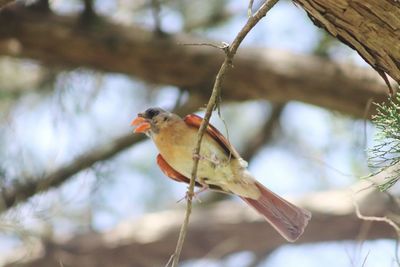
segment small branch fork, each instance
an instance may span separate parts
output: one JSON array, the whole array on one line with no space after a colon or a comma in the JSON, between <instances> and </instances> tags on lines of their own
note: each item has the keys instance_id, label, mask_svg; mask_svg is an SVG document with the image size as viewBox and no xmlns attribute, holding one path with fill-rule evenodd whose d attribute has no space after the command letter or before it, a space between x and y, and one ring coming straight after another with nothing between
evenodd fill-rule
<instances>
[{"instance_id":1,"label":"small branch fork","mask_svg":"<svg viewBox=\"0 0 400 267\"><path fill-rule=\"evenodd\" d=\"M213 110L217 107L221 88L222 82L228 70L232 65L233 59L242 41L251 30L267 13L279 0L267 0L262 5L253 15L249 17L246 23L237 35L231 45L222 48L226 55L225 59L220 68L217 74L210 98L208 102L204 119L202 122L197 135L197 143L194 151L194 155L199 155L202 139L212 114ZM195 182L199 161L199 157L193 157L193 166L191 174L191 178L187 193L187 204L185 216L180 232L175 251L167 265L169 266L172 258L172 267L177 267L179 262L180 255L182 250L188 227L190 215L192 210L192 202Z\"/></svg>"},{"instance_id":2,"label":"small branch fork","mask_svg":"<svg viewBox=\"0 0 400 267\"><path fill-rule=\"evenodd\" d=\"M355 208L355 212L357 217L361 220L375 222L383 222L388 224L389 225L395 230L397 238L396 240L395 251L394 255L395 255L396 262L400 267L400 261L398 253L398 249L400 240L400 228L394 221L389 218L385 216L380 217L376 216L366 216L361 213L359 206L353 194L353 204Z\"/></svg>"}]
</instances>

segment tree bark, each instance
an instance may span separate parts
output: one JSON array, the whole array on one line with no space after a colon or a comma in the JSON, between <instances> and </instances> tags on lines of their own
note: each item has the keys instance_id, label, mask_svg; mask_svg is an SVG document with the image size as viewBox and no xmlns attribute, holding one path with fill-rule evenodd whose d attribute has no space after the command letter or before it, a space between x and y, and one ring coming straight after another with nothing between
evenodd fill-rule
<instances>
[{"instance_id":1,"label":"tree bark","mask_svg":"<svg viewBox=\"0 0 400 267\"><path fill-rule=\"evenodd\" d=\"M138 220L124 223L113 230L104 234L94 233L78 236L66 242L48 242L44 244L45 251L36 259L28 263L19 265L25 267L76 266L86 267L105 266L125 267L132 266L141 267L164 266L174 249L180 226L184 213L184 209L180 209L149 214ZM232 253L245 250L253 252L259 255L266 255L287 242L269 225L249 208L242 203L223 202L203 208L197 206L192 216L186 243L181 256L182 260L201 258L221 258ZM355 215L352 197L349 190L332 191L313 194L293 202L312 211L313 217L304 234L295 244L300 244L344 240L369 240L385 238L396 238L396 234L393 228L387 224L380 222L369 222L361 220ZM382 216L398 209L385 194L370 190L363 190L354 197L359 204L362 213L368 211L368 215ZM366 186L365 182L354 187L352 191L357 192Z\"/></svg>"},{"instance_id":2,"label":"tree bark","mask_svg":"<svg viewBox=\"0 0 400 267\"><path fill-rule=\"evenodd\" d=\"M208 97L218 69L224 57L224 52L205 46L184 46L189 43L210 43L211 41L185 35L159 36L150 31L136 27L126 27L103 20L96 20L90 24L84 23L75 17L38 13L22 8L4 9L0 14L0 25L8 25L0 28L0 54L4 55L35 59L46 64L74 67L88 67L104 71L125 73L151 83L173 85ZM270 49L240 48L234 61L234 65L223 85L222 94L224 100L242 101L256 99L264 99L279 103L295 100L317 105L362 118L368 103L372 100L381 102L386 99L388 90L377 74L372 70L345 64L339 64L328 60L306 55L298 55Z\"/></svg>"},{"instance_id":3,"label":"tree bark","mask_svg":"<svg viewBox=\"0 0 400 267\"><path fill-rule=\"evenodd\" d=\"M378 71L389 74L395 80L400 84L400 2L393 0L299 0L294 0L294 2L300 5L308 14L316 26L323 28L332 35L354 49L374 68Z\"/></svg>"},{"instance_id":4,"label":"tree bark","mask_svg":"<svg viewBox=\"0 0 400 267\"><path fill-rule=\"evenodd\" d=\"M14 0L0 0L0 9L4 7L12 2L16 1Z\"/></svg>"}]
</instances>

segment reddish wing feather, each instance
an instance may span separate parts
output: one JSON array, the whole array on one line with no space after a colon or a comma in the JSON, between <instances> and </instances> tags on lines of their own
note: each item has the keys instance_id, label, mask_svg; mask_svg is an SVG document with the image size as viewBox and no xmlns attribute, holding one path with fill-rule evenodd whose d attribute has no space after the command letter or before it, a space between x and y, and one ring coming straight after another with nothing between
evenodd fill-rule
<instances>
[{"instance_id":1,"label":"reddish wing feather","mask_svg":"<svg viewBox=\"0 0 400 267\"><path fill-rule=\"evenodd\" d=\"M238 153L232 146L228 140L219 132L220 131L210 124L209 124L206 131L216 142L220 144L223 149L234 158L240 158L239 154ZM190 126L194 127L199 128L203 120L204 119L199 116L194 114L188 114L184 119L185 123L186 123Z\"/></svg>"},{"instance_id":2,"label":"reddish wing feather","mask_svg":"<svg viewBox=\"0 0 400 267\"><path fill-rule=\"evenodd\" d=\"M176 181L181 182L189 183L190 180L185 176L181 174L171 167L164 159L161 155L162 154L158 154L157 159L157 163L159 166L162 172L167 176Z\"/></svg>"},{"instance_id":3,"label":"reddish wing feather","mask_svg":"<svg viewBox=\"0 0 400 267\"><path fill-rule=\"evenodd\" d=\"M307 211L297 207L278 196L257 182L257 185L261 192L261 197L256 200L249 198L241 197L245 202L251 206L266 218L266 220L270 222L277 231L289 241L293 242L299 238L311 217L311 214ZM240 157L236 150L231 145L227 139L214 127L212 125L208 125L207 130L207 134L213 138L225 151L233 157L239 159ZM163 157L159 154L157 157L157 163L165 175L176 181L181 182L189 183L190 179L175 170L165 161ZM202 118L193 114L185 116L184 121L190 126L199 128L203 120ZM227 193L221 188L214 185L209 185L209 188L215 190ZM195 185L200 185L197 181Z\"/></svg>"},{"instance_id":4,"label":"reddish wing feather","mask_svg":"<svg viewBox=\"0 0 400 267\"><path fill-rule=\"evenodd\" d=\"M157 159L157 163L164 174L170 178L178 182L183 182L188 184L190 183L190 179L178 172L169 165L160 154L158 154ZM223 189L215 185L209 185L208 188L217 191L221 192L226 193ZM196 182L195 181L195 185L201 187L205 187L200 184L201 183Z\"/></svg>"}]
</instances>

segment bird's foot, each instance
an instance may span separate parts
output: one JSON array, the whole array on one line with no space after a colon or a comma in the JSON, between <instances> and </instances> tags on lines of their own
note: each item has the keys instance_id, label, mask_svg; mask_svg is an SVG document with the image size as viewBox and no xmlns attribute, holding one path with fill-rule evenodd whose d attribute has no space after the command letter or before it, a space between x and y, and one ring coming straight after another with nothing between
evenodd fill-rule
<instances>
[{"instance_id":1,"label":"bird's foot","mask_svg":"<svg viewBox=\"0 0 400 267\"><path fill-rule=\"evenodd\" d=\"M195 160L196 159L210 162L211 163L215 166L219 166L224 163L223 161L219 160L215 154L214 154L210 157L205 157L207 156L200 155L196 153L193 153L193 158L191 159Z\"/></svg>"},{"instance_id":2,"label":"bird's foot","mask_svg":"<svg viewBox=\"0 0 400 267\"><path fill-rule=\"evenodd\" d=\"M200 203L202 203L201 199L199 198L199 194L203 192L208 189L208 186L203 186L203 187L196 191L192 193L191 193L187 191L184 197L178 200L177 203L178 203L185 199L186 200L190 199L194 199L198 201Z\"/></svg>"},{"instance_id":3,"label":"bird's foot","mask_svg":"<svg viewBox=\"0 0 400 267\"><path fill-rule=\"evenodd\" d=\"M204 160L204 157L197 153L193 152L192 157L193 160Z\"/></svg>"}]
</instances>

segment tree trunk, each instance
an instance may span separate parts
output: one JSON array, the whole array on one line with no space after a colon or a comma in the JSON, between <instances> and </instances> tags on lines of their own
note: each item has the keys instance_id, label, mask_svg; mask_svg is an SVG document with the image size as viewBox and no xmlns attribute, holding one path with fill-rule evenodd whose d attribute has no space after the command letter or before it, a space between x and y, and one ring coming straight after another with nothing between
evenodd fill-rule
<instances>
[{"instance_id":1,"label":"tree trunk","mask_svg":"<svg viewBox=\"0 0 400 267\"><path fill-rule=\"evenodd\" d=\"M298 4L308 13L314 24L325 29L329 33L357 51L371 66L379 72L388 74L400 84L400 2L395 0L293 0Z\"/></svg>"}]
</instances>

